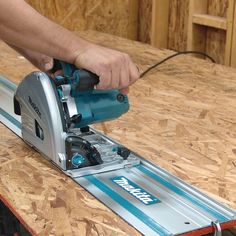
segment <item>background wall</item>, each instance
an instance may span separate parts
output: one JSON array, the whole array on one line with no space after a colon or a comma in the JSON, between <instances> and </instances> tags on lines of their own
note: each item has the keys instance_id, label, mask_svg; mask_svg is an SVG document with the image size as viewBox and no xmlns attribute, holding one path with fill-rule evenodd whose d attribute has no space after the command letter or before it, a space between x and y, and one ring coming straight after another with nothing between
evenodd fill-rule
<instances>
[{"instance_id":1,"label":"background wall","mask_svg":"<svg viewBox=\"0 0 236 236\"><path fill-rule=\"evenodd\" d=\"M169 34L168 47L179 50L184 50L187 48L188 34L191 34L187 24L190 23L190 16L189 14L191 10L189 8L190 0L180 1L176 0L171 1L174 3L170 9L170 21ZM224 30L216 27L208 27L201 25L195 25L195 30L198 30L201 34L200 40L203 46L202 46L201 50L212 56L218 63L224 64L226 59L225 60L226 46L226 36L229 31ZM203 13L209 16L215 16L217 21L221 19L227 21L227 11L229 7L229 0L203 0L208 3L204 8L203 3L199 8L195 7L195 12L191 13L194 15L194 13ZM201 12L198 11L201 6L202 8ZM231 22L227 22L226 24L233 23ZM233 3L231 7L235 7ZM194 37L198 37L195 33ZM207 21L206 19L206 24L208 24ZM229 62L225 64L229 64ZM180 16L182 17L175 17Z\"/></svg>"},{"instance_id":2,"label":"background wall","mask_svg":"<svg viewBox=\"0 0 236 236\"><path fill-rule=\"evenodd\" d=\"M89 29L91 29L108 33L132 39L137 39L138 4L138 0L69 0L27 0L34 8L44 15L71 30L79 31Z\"/></svg>"},{"instance_id":3,"label":"background wall","mask_svg":"<svg viewBox=\"0 0 236 236\"><path fill-rule=\"evenodd\" d=\"M234 17L235 0L111 0L43 0L39 1L35 0L27 0L32 6L44 15L64 26L75 31L91 29L145 42L158 47L164 47L179 51L190 49L189 45L193 42L197 49L205 52L212 56L218 63L231 65L236 67L236 60L233 51L236 51L236 45L232 29L231 33L228 29L222 29L195 24L189 28L192 23L194 12L193 8L194 4L201 8L206 16L216 16L216 20L226 21L229 8L232 15L229 21L225 23L228 27L230 23L234 27L233 23ZM197 48L197 43L201 48Z\"/></svg>"},{"instance_id":4,"label":"background wall","mask_svg":"<svg viewBox=\"0 0 236 236\"><path fill-rule=\"evenodd\" d=\"M145 13L144 21L148 20L150 22L149 16L154 14L164 14L157 11L158 8L163 8L163 3L168 2L168 12L164 13L168 15L168 21L163 23L169 29L165 39L166 43L165 47L175 50L180 51L192 49L188 44L192 44L189 41L191 37L195 37L191 40L199 41L195 44L201 44L201 48L192 48L205 52L213 57L218 63L236 66L236 59L234 55L236 51L235 43L236 43L233 27L236 28L236 24L233 24L236 18L234 13L235 7L235 0L152 0L141 0L139 12ZM143 23L144 27L141 27L140 40L144 42L150 42L155 46L163 46L155 42L155 37L157 38L159 34L164 33L160 30L161 26L153 20L151 24L154 28L147 23ZM192 33L189 27L192 23L192 19L195 13L199 13L204 14L205 17L202 22L193 26ZM222 29L218 28L217 22L221 22L220 21L226 24L226 29ZM209 24L215 21L215 27L211 27ZM156 16L151 19L159 19L160 22L162 18ZM226 56L230 57L227 62ZM155 2L157 6L153 8L154 4ZM231 54L232 55L226 55L226 53ZM157 32L152 33L153 30ZM202 25L203 22L206 25ZM152 6L150 6L152 1Z\"/></svg>"}]
</instances>

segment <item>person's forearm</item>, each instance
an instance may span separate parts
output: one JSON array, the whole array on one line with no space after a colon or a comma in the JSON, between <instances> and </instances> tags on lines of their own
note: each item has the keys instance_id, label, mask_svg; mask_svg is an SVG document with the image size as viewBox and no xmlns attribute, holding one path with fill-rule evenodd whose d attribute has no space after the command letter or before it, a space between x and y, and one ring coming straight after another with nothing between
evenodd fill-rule
<instances>
[{"instance_id":1,"label":"person's forearm","mask_svg":"<svg viewBox=\"0 0 236 236\"><path fill-rule=\"evenodd\" d=\"M20 48L15 46L8 43L7 43L8 45L23 56L29 61L36 67L42 71L47 72L52 69L53 65L53 59L50 57L41 53L35 51L29 50L31 49Z\"/></svg>"},{"instance_id":2,"label":"person's forearm","mask_svg":"<svg viewBox=\"0 0 236 236\"><path fill-rule=\"evenodd\" d=\"M60 59L68 62L73 63L79 51L83 51L87 47L89 47L89 43L68 30L54 23L41 15L30 6L26 2L22 0L0 0L0 38L10 44L20 48L24 48L39 52L45 54L54 58Z\"/></svg>"},{"instance_id":3,"label":"person's forearm","mask_svg":"<svg viewBox=\"0 0 236 236\"><path fill-rule=\"evenodd\" d=\"M120 92L127 93L129 86L139 78L139 73L136 66L132 61L129 55L121 52L90 43L80 38L75 34L64 28L54 23L41 15L26 3L22 0L0 0L0 37L9 44L24 49L21 53L22 53L29 58L31 62L37 65L34 61L35 58L41 60L39 53L44 55L47 57L59 59L71 63L75 64L76 67L86 69L98 75L99 77L99 84L95 87L98 89L120 89ZM25 49L33 51L34 52L26 51ZM44 66L43 70L47 70ZM41 68L40 64L38 67Z\"/></svg>"}]
</instances>

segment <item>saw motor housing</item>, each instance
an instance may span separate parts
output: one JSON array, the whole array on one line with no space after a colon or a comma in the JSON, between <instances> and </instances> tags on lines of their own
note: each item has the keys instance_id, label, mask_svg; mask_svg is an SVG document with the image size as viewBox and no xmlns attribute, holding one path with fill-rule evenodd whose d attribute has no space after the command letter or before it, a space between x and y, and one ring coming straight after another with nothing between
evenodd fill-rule
<instances>
[{"instance_id":1,"label":"saw motor housing","mask_svg":"<svg viewBox=\"0 0 236 236\"><path fill-rule=\"evenodd\" d=\"M85 70L79 70L74 66L60 61L63 72L63 76L59 76L53 79L45 73L41 72L34 72L30 74L19 84L14 97L14 106L16 114L21 115L22 125L22 136L25 141L45 155L63 170L68 170L81 168L96 165L101 165L103 161L97 149L88 141L82 136L87 136L83 133L90 133L88 125L109 120L115 119L128 111L129 107L128 97L122 94L117 90L97 90L93 87L99 82L99 78L94 74Z\"/></svg>"}]
</instances>

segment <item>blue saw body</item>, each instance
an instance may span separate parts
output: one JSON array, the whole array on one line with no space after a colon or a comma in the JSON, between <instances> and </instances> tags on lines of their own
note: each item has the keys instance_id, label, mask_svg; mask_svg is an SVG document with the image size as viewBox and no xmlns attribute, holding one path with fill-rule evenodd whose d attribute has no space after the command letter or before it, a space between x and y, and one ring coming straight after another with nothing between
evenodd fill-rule
<instances>
[{"instance_id":1,"label":"blue saw body","mask_svg":"<svg viewBox=\"0 0 236 236\"><path fill-rule=\"evenodd\" d=\"M98 91L94 90L91 92L81 92L76 94L75 99L76 104L78 112L82 115L82 119L76 126L76 128L87 126L89 124L110 120L116 119L123 114L129 110L129 104L127 96L125 96L124 100L120 102L117 98L120 94L118 90L102 91Z\"/></svg>"},{"instance_id":2,"label":"blue saw body","mask_svg":"<svg viewBox=\"0 0 236 236\"><path fill-rule=\"evenodd\" d=\"M80 70L73 65L60 61L61 66L63 71L63 76L56 77L56 81L60 83L61 82L70 86L70 95L74 100L76 105L77 111L77 115L80 115L80 119L77 120L74 125L75 128L81 128L86 126L90 124L116 119L129 110L129 103L127 95L124 95L119 92L119 90L98 90L93 88L99 81L98 76L88 71L84 70ZM63 91L59 85L57 89L60 98L63 98Z\"/></svg>"}]
</instances>

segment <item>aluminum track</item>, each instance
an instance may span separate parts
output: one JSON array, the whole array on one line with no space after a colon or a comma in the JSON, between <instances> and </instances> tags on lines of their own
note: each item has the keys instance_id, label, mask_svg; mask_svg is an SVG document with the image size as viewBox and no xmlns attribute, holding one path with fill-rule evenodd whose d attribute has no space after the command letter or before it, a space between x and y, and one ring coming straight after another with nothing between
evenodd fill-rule
<instances>
[{"instance_id":1,"label":"aluminum track","mask_svg":"<svg viewBox=\"0 0 236 236\"><path fill-rule=\"evenodd\" d=\"M141 159L141 164L133 167L76 178L72 177L74 181L80 185L143 234L148 236L165 235L200 235L204 232L205 233L215 232L215 235L221 235L221 229L229 228L236 225L236 211L230 209L224 205L216 201L157 166L151 163L134 153L132 153ZM13 96L16 89L16 85L3 77L0 77L0 121L20 137L21 137L21 118L13 113Z\"/></svg>"}]
</instances>

